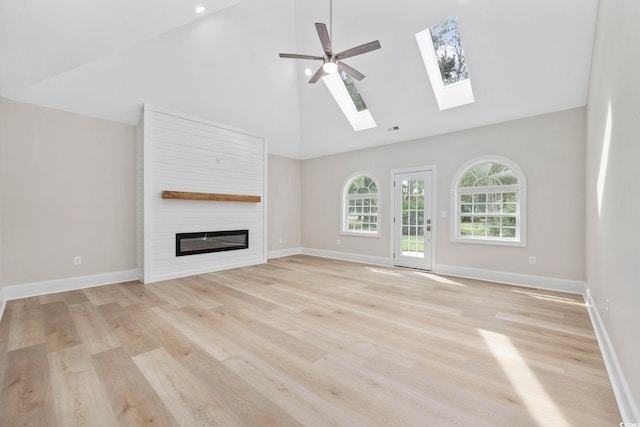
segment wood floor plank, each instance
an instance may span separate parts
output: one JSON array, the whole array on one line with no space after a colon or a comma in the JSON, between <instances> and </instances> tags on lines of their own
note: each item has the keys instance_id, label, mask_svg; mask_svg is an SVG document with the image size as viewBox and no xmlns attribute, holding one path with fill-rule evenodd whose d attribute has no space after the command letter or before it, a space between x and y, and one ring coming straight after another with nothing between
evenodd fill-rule
<instances>
[{"instance_id":1,"label":"wood floor plank","mask_svg":"<svg viewBox=\"0 0 640 427\"><path fill-rule=\"evenodd\" d=\"M167 409L154 390L139 370L129 355L121 346L92 356L92 361L96 371L107 393L107 398L120 426L176 426L180 425Z\"/></svg>"},{"instance_id":2,"label":"wood floor plank","mask_svg":"<svg viewBox=\"0 0 640 427\"><path fill-rule=\"evenodd\" d=\"M43 304L42 309L43 315L46 320L45 325L45 333L48 352L53 352L57 351L80 344L81 342L77 332L75 324L72 319L67 304L61 301Z\"/></svg>"},{"instance_id":3,"label":"wood floor plank","mask_svg":"<svg viewBox=\"0 0 640 427\"><path fill-rule=\"evenodd\" d=\"M364 427L372 425L368 420L363 420L364 416L371 408L366 406L359 408L362 412L353 415L313 392L293 379L248 353L241 353L236 356L225 360L224 364L235 373L293 416L305 426L343 426ZM335 391L329 390L336 398L340 395Z\"/></svg>"},{"instance_id":4,"label":"wood floor plank","mask_svg":"<svg viewBox=\"0 0 640 427\"><path fill-rule=\"evenodd\" d=\"M48 355L52 386L55 391L53 395L56 405L56 417L59 426L80 426L117 425L117 419L108 402L104 388L92 365L89 354L81 345L50 353Z\"/></svg>"},{"instance_id":5,"label":"wood floor plank","mask_svg":"<svg viewBox=\"0 0 640 427\"><path fill-rule=\"evenodd\" d=\"M147 380L152 386L173 416L183 425L204 426L240 426L244 423L234 414L219 396L220 389L209 387L200 379L174 359L162 347L134 357L134 361Z\"/></svg>"},{"instance_id":6,"label":"wood floor plank","mask_svg":"<svg viewBox=\"0 0 640 427\"><path fill-rule=\"evenodd\" d=\"M98 312L104 320L110 330L111 333L128 352L132 357L139 354L158 348L160 344L146 333L144 329L117 303L110 303L97 306L96 308Z\"/></svg>"},{"instance_id":7,"label":"wood floor plank","mask_svg":"<svg viewBox=\"0 0 640 427\"><path fill-rule=\"evenodd\" d=\"M191 373L200 378L206 379L207 385L216 389L220 398L229 409L247 426L303 426L297 421L290 414L270 400L270 396L261 393L209 354L201 350L198 350L181 358L181 362Z\"/></svg>"},{"instance_id":8,"label":"wood floor plank","mask_svg":"<svg viewBox=\"0 0 640 427\"><path fill-rule=\"evenodd\" d=\"M0 328L0 425L112 425L379 426L449 426L598 426L619 424L620 415L582 296L438 275L422 271L367 265L301 255L275 259L264 264L144 285L134 282L8 301Z\"/></svg>"},{"instance_id":9,"label":"wood floor plank","mask_svg":"<svg viewBox=\"0 0 640 427\"><path fill-rule=\"evenodd\" d=\"M110 285L106 286L101 286L85 289L84 292L87 297L92 303L97 306L108 304L116 303L124 307L133 304L137 304L138 302L137 298L122 286L113 286Z\"/></svg>"},{"instance_id":10,"label":"wood floor plank","mask_svg":"<svg viewBox=\"0 0 640 427\"><path fill-rule=\"evenodd\" d=\"M6 366L6 361L8 350L10 333L11 333L12 312L15 304L6 304L3 314L0 317L0 385L2 385L4 377L6 374L6 369L2 368Z\"/></svg>"},{"instance_id":11,"label":"wood floor plank","mask_svg":"<svg viewBox=\"0 0 640 427\"><path fill-rule=\"evenodd\" d=\"M132 305L125 308L131 316L147 333L155 338L165 350L169 352L174 358L180 358L188 355L200 348L197 345L164 319L157 315L156 312L149 310L144 305Z\"/></svg>"},{"instance_id":12,"label":"wood floor plank","mask_svg":"<svg viewBox=\"0 0 640 427\"><path fill-rule=\"evenodd\" d=\"M221 320L217 317L203 308L187 307L180 309L171 308L162 306L164 307L155 307L153 310L158 316L175 326L180 332L212 356L221 361L240 351L241 347L232 340L226 338L219 333L218 328Z\"/></svg>"},{"instance_id":13,"label":"wood floor plank","mask_svg":"<svg viewBox=\"0 0 640 427\"><path fill-rule=\"evenodd\" d=\"M67 305L84 303L90 301L83 290L76 290L74 291L70 291L61 293L63 299Z\"/></svg>"},{"instance_id":14,"label":"wood floor plank","mask_svg":"<svg viewBox=\"0 0 640 427\"><path fill-rule=\"evenodd\" d=\"M8 352L4 367L5 373L2 385L2 399L0 399L0 413L2 417L2 424L9 426L56 426L55 408L53 400L46 345L44 343L26 347Z\"/></svg>"},{"instance_id":15,"label":"wood floor plank","mask_svg":"<svg viewBox=\"0 0 640 427\"><path fill-rule=\"evenodd\" d=\"M113 285L121 288L125 288L131 295L135 296L137 303L143 305L147 307L153 307L161 305L170 304L167 300L150 291L150 285L145 286L143 283L137 282L127 282Z\"/></svg>"},{"instance_id":16,"label":"wood floor plank","mask_svg":"<svg viewBox=\"0 0 640 427\"><path fill-rule=\"evenodd\" d=\"M77 330L78 335L89 353L94 354L120 346L120 342L113 336L105 321L90 301L79 304L73 304L69 306L69 311Z\"/></svg>"},{"instance_id":17,"label":"wood floor plank","mask_svg":"<svg viewBox=\"0 0 640 427\"><path fill-rule=\"evenodd\" d=\"M7 303L11 306L11 325L12 325L8 339L9 339L7 350L10 351L35 345L45 342L44 326L41 306L37 297L33 297Z\"/></svg>"}]
</instances>

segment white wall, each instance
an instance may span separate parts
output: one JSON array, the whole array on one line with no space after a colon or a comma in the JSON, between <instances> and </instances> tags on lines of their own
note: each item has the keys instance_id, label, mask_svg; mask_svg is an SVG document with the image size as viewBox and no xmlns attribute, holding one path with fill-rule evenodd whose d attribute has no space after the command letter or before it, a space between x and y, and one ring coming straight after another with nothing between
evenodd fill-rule
<instances>
[{"instance_id":1,"label":"white wall","mask_svg":"<svg viewBox=\"0 0 640 427\"><path fill-rule=\"evenodd\" d=\"M365 150L307 160L303 161L303 184L302 205L303 229L302 242L304 248L325 251L335 251L366 256L375 259L390 261L390 170L427 165L437 165L436 229L437 233L436 263L443 265L549 277L574 281L584 281L584 137L585 109L574 109L475 129ZM528 185L528 245L524 248L457 243L449 242L449 198L451 181L458 168L466 162L476 157L491 154L503 156L515 161L524 171ZM380 180L382 198L380 214L381 226L381 237L357 237L340 235L340 192L345 179L356 171L369 171ZM528 255L537 256L537 265L528 265ZM441 218L440 213L447 210L447 218ZM336 246L337 238L342 243Z\"/></svg>"},{"instance_id":2,"label":"white wall","mask_svg":"<svg viewBox=\"0 0 640 427\"><path fill-rule=\"evenodd\" d=\"M640 179L640 134L638 101L640 97L640 84L636 78L640 73L640 58L638 54L640 3L636 0L600 0L591 74L587 112L586 197L586 275L589 292L619 364L610 375L620 390L624 390L624 377L627 383L626 395L617 394L618 399L626 397L620 409L628 422L640 422L640 287L638 282L640 277L638 213L640 209L638 186Z\"/></svg>"},{"instance_id":3,"label":"white wall","mask_svg":"<svg viewBox=\"0 0 640 427\"><path fill-rule=\"evenodd\" d=\"M135 127L77 115L0 98L0 198L2 206L1 224L2 284L6 286L131 270L135 267ZM74 256L82 256L82 265L73 265Z\"/></svg>"},{"instance_id":4,"label":"white wall","mask_svg":"<svg viewBox=\"0 0 640 427\"><path fill-rule=\"evenodd\" d=\"M278 52L297 52L294 16L294 0L245 0L233 6L212 14L89 63L51 77L27 88L15 88L8 93L11 98L96 117L137 125L143 102L163 106L191 115L245 129L268 139L270 152L295 157L300 155L300 129L297 76L301 61L278 59ZM197 1L184 6L194 9ZM316 35L314 46L319 46ZM309 31L314 30L311 21Z\"/></svg>"},{"instance_id":5,"label":"white wall","mask_svg":"<svg viewBox=\"0 0 640 427\"><path fill-rule=\"evenodd\" d=\"M302 161L274 155L268 155L268 246L269 258L298 253L301 247L301 233L302 229L301 212L302 177Z\"/></svg>"},{"instance_id":6,"label":"white wall","mask_svg":"<svg viewBox=\"0 0 640 427\"><path fill-rule=\"evenodd\" d=\"M265 262L267 258L265 248L265 162L266 150L265 139L204 120L151 107L145 105L143 142L144 148L144 193L139 196L144 196L144 274L141 279L146 283ZM208 253L176 257L176 233L223 231L228 230L249 230L249 249ZM162 191L176 191L259 196L262 200L256 203L189 200L166 200L162 198Z\"/></svg>"}]
</instances>

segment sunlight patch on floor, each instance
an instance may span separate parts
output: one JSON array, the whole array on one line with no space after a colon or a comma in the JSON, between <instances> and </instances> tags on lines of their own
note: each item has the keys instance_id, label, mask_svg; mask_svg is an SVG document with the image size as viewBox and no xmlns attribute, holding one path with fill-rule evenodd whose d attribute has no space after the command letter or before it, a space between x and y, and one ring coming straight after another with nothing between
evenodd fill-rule
<instances>
[{"instance_id":1,"label":"sunlight patch on floor","mask_svg":"<svg viewBox=\"0 0 640 427\"><path fill-rule=\"evenodd\" d=\"M467 286L463 284L431 273L419 272L414 272L414 274L425 277L429 279L440 283L458 286L465 287Z\"/></svg>"},{"instance_id":2,"label":"sunlight patch on floor","mask_svg":"<svg viewBox=\"0 0 640 427\"><path fill-rule=\"evenodd\" d=\"M377 268L369 267L365 267L365 269L374 273L376 273L388 275L398 276L402 277L402 275L398 273L391 270Z\"/></svg>"},{"instance_id":3,"label":"sunlight patch on floor","mask_svg":"<svg viewBox=\"0 0 640 427\"><path fill-rule=\"evenodd\" d=\"M571 298L552 295L531 291L527 291L514 289L513 292L524 294L536 299L565 304L581 306L585 306L586 305L582 302L577 301Z\"/></svg>"},{"instance_id":4,"label":"sunlight patch on floor","mask_svg":"<svg viewBox=\"0 0 640 427\"><path fill-rule=\"evenodd\" d=\"M486 330L479 329L482 338L500 365L505 374L533 417L540 426L552 425L557 426L570 426L564 418L558 407L540 383L526 362L507 336Z\"/></svg>"}]
</instances>

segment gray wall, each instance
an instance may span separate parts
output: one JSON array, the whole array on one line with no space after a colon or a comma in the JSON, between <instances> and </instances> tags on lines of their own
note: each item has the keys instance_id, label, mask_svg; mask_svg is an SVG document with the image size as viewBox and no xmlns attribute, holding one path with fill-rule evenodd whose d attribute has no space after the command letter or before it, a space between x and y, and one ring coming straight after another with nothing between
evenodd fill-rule
<instances>
[{"instance_id":1,"label":"gray wall","mask_svg":"<svg viewBox=\"0 0 640 427\"><path fill-rule=\"evenodd\" d=\"M640 287L638 283L640 275L638 213L640 209L638 186L640 179L640 134L638 101L640 97L640 84L636 78L640 73L640 58L637 52L637 43L640 38L640 28L637 21L640 16L640 3L636 0L600 0L593 56L587 113L586 212L586 272L588 288L617 355L631 392L635 399L635 411L640 409L640 331ZM640 413L636 412L635 418L626 421L640 422Z\"/></svg>"},{"instance_id":2,"label":"gray wall","mask_svg":"<svg viewBox=\"0 0 640 427\"><path fill-rule=\"evenodd\" d=\"M77 115L0 98L0 198L2 206L1 223L2 282L4 286L135 269L135 127ZM82 256L82 265L76 266L73 262L74 256Z\"/></svg>"},{"instance_id":3,"label":"gray wall","mask_svg":"<svg viewBox=\"0 0 640 427\"><path fill-rule=\"evenodd\" d=\"M267 197L268 219L268 246L269 256L279 255L297 251L301 248L301 204L302 182L302 161L274 155L268 155L268 193Z\"/></svg>"},{"instance_id":4,"label":"gray wall","mask_svg":"<svg viewBox=\"0 0 640 427\"><path fill-rule=\"evenodd\" d=\"M136 177L135 160L135 127L0 98L0 287L136 269L135 242ZM297 250L301 247L301 161L278 156L269 155L268 196L268 247L270 252ZM83 262L80 266L73 265L73 257L81 255Z\"/></svg>"},{"instance_id":5,"label":"gray wall","mask_svg":"<svg viewBox=\"0 0 640 427\"><path fill-rule=\"evenodd\" d=\"M390 258L390 170L429 165L437 165L436 225L437 229L436 262L444 265L552 277L561 279L584 280L584 145L585 109L574 109L475 129L365 150L307 160L303 162L303 182L302 207L303 229L302 243L305 248L342 252L386 258ZM524 171L528 184L528 244L525 248L459 243L449 241L450 201L450 188L454 173L466 162L477 157L492 154L506 157L517 163ZM382 188L381 237L340 236L340 217L341 189L346 178L358 171L368 171L378 179ZM528 255L537 256L537 265L528 265ZM443 210L447 212L447 218L440 217Z\"/></svg>"}]
</instances>

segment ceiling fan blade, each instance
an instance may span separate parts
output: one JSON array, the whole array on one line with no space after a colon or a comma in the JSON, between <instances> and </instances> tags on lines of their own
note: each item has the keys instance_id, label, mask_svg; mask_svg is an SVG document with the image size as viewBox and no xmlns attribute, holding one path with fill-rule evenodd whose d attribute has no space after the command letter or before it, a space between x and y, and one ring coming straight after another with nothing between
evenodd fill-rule
<instances>
[{"instance_id":1,"label":"ceiling fan blade","mask_svg":"<svg viewBox=\"0 0 640 427\"><path fill-rule=\"evenodd\" d=\"M324 58L322 57L309 55L291 54L284 53L280 53L279 56L281 58L303 59L316 60L323 60Z\"/></svg>"},{"instance_id":2,"label":"ceiling fan blade","mask_svg":"<svg viewBox=\"0 0 640 427\"><path fill-rule=\"evenodd\" d=\"M339 60L373 51L381 48L380 41L376 40L347 50L335 55L335 58Z\"/></svg>"},{"instance_id":3,"label":"ceiling fan blade","mask_svg":"<svg viewBox=\"0 0 640 427\"><path fill-rule=\"evenodd\" d=\"M337 65L338 65L338 69L345 72L355 79L359 81L360 81L366 77L365 75L353 68L342 62L338 62Z\"/></svg>"},{"instance_id":4,"label":"ceiling fan blade","mask_svg":"<svg viewBox=\"0 0 640 427\"><path fill-rule=\"evenodd\" d=\"M321 66L311 78L309 81L309 83L315 83L322 77L326 74L324 71L323 67Z\"/></svg>"},{"instance_id":5,"label":"ceiling fan blade","mask_svg":"<svg viewBox=\"0 0 640 427\"><path fill-rule=\"evenodd\" d=\"M315 23L315 24L324 52L329 59L332 55L332 49L331 42L327 28L325 24L321 23Z\"/></svg>"}]
</instances>

